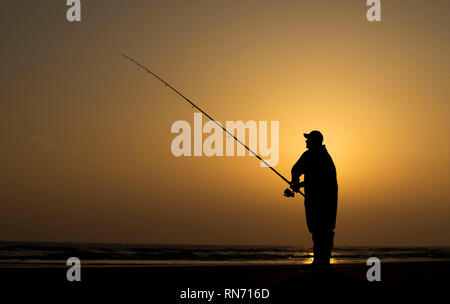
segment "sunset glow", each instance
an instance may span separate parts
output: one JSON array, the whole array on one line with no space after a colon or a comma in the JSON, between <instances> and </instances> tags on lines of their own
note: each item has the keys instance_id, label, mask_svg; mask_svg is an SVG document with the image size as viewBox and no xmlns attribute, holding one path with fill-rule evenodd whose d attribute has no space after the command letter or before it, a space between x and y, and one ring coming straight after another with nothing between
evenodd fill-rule
<instances>
[{"instance_id":1,"label":"sunset glow","mask_svg":"<svg viewBox=\"0 0 450 304\"><path fill-rule=\"evenodd\" d=\"M214 2L198 1L158 2L158 6L146 1L133 1L134 5L112 2L107 7L92 0L81 24L68 24L57 8L46 3L27 3L27 9L4 3L9 14L3 16L1 56L6 59L0 79L1 119L1 205L0 240L151 243L176 244L311 244L310 236L306 229L302 197L288 200L281 194L287 184L253 157L176 157L171 154L172 122L183 120L193 123L193 110L182 99L144 72L122 58L119 53L125 52L152 68L219 121L279 121L279 161L275 169L290 179L291 167L306 148L302 133L318 129L324 134L324 142L337 167L339 190L336 245L450 245L450 125L449 114L450 32L449 3L443 2L411 1L407 11L397 1L385 1L383 22L375 24L365 21L364 2L338 1L325 5L318 1L309 1L300 6L296 0L282 7L271 1L260 1L257 10L251 2L243 2L237 10L231 1Z\"/></svg>"}]
</instances>

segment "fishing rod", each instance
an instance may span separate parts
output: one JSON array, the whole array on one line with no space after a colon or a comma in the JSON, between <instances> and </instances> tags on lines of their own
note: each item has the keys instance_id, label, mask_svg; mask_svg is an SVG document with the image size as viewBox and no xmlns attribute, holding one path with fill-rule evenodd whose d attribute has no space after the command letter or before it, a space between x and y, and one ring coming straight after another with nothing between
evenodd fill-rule
<instances>
[{"instance_id":1,"label":"fishing rod","mask_svg":"<svg viewBox=\"0 0 450 304\"><path fill-rule=\"evenodd\" d=\"M149 69L135 60L126 55L122 53L121 55L126 59L134 63L152 75L180 96L190 104L218 126L225 132L232 137L240 144L261 161L270 169L280 177L284 181L291 186L292 186L291 182L288 180L275 169L272 167L256 153L240 140L233 134L231 133L224 127L190 100L172 86ZM305 195L299 190L297 191L303 196Z\"/></svg>"}]
</instances>

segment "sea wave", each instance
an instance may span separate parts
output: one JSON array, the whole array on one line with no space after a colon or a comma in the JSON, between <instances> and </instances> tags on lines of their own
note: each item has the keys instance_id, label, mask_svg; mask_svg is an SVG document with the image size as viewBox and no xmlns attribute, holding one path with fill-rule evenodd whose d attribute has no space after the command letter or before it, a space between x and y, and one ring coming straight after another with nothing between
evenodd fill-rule
<instances>
[{"instance_id":1,"label":"sea wave","mask_svg":"<svg viewBox=\"0 0 450 304\"><path fill-rule=\"evenodd\" d=\"M44 243L22 242L0 242L0 264L24 264L35 263L58 264L70 257L77 257L87 264L141 264L154 265L209 264L225 263L232 264L275 264L306 263L312 260L313 255L311 247L291 246L228 246L206 245L148 245L126 244L93 244L71 243ZM333 252L333 263L357 263L364 262L370 257L377 257L383 260L398 261L427 260L450 260L450 247L336 247Z\"/></svg>"}]
</instances>

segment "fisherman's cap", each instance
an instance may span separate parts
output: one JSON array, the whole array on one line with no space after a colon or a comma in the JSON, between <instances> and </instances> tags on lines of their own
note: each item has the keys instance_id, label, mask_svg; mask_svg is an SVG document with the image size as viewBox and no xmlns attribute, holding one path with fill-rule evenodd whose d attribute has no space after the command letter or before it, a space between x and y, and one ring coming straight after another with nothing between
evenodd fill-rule
<instances>
[{"instance_id":1,"label":"fisherman's cap","mask_svg":"<svg viewBox=\"0 0 450 304\"><path fill-rule=\"evenodd\" d=\"M312 141L321 142L323 141L323 136L320 131L314 130L315 131L311 131L308 135L308 133L303 133L304 137Z\"/></svg>"}]
</instances>

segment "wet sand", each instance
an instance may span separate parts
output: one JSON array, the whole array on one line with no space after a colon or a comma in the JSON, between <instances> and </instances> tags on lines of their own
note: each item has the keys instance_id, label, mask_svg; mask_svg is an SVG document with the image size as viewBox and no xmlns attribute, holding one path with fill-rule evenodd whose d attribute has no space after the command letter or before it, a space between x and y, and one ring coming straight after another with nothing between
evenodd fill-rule
<instances>
[{"instance_id":1,"label":"wet sand","mask_svg":"<svg viewBox=\"0 0 450 304\"><path fill-rule=\"evenodd\" d=\"M106 291L123 292L146 292L152 299L159 298L158 303L207 303L207 299L181 299L183 291L209 290L215 292L213 303L228 303L231 299L224 299L225 289L238 288L253 289L267 289L269 293L268 299L258 299L259 303L277 303L289 300L303 300L312 296L332 295L338 297L346 297L349 293L354 296L358 291L368 295L391 295L393 291L399 296L406 294L413 297L416 291L424 291L424 288L435 288L445 291L450 285L450 261L435 261L431 262L381 262L381 282L368 282L365 275L370 266L363 264L335 264L331 273L324 275L317 275L308 266L294 265L261 265L179 266L111 265L103 266L99 265L81 266L81 282L68 282L65 275L69 266L29 265L0 265L1 283L3 287L12 286L12 287L32 285L50 289L76 287L77 292L89 291L89 293ZM239 303L255 301L247 298Z\"/></svg>"}]
</instances>

